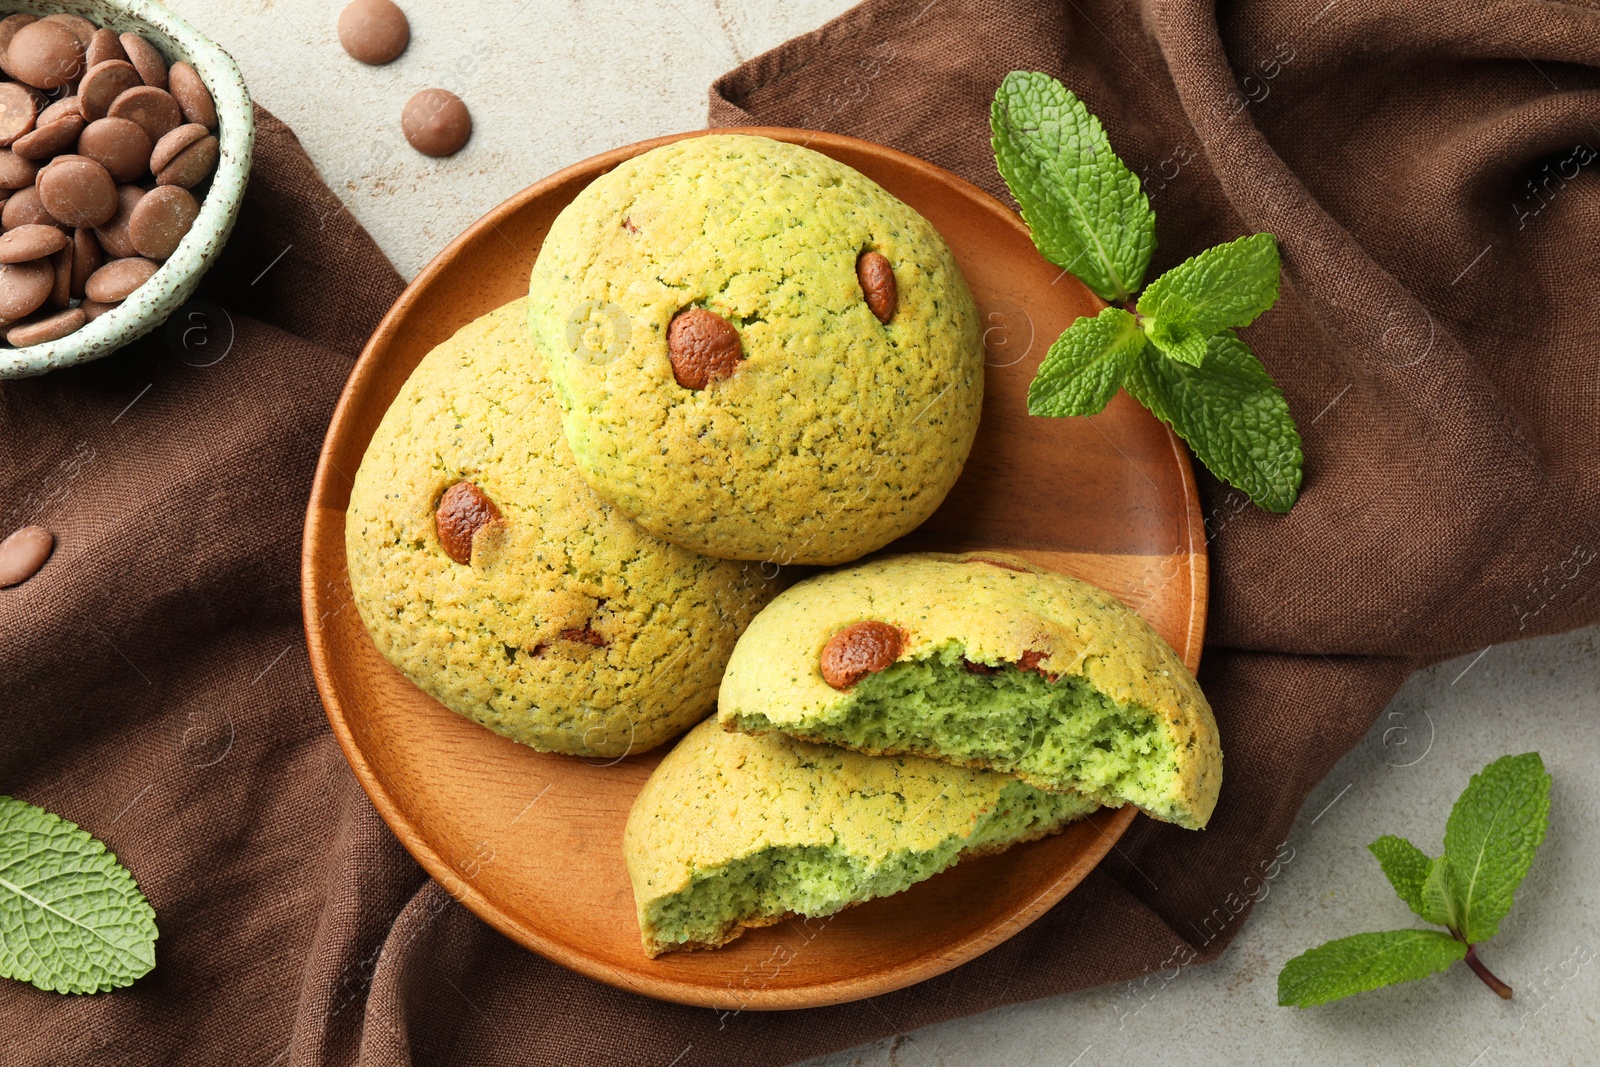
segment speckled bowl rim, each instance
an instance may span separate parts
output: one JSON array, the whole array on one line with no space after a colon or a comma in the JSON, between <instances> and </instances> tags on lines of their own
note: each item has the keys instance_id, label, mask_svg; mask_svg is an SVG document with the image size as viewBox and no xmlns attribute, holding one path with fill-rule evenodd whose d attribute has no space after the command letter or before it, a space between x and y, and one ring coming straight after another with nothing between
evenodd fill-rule
<instances>
[{"instance_id":1,"label":"speckled bowl rim","mask_svg":"<svg viewBox=\"0 0 1600 1067\"><path fill-rule=\"evenodd\" d=\"M152 0L91 0L70 4L12 0L5 13L51 14L69 11L121 32L139 32L149 36L169 61L189 61L211 93L218 113L220 160L193 227L158 271L120 305L66 337L25 348L0 347L0 379L31 376L101 358L157 328L193 294L202 276L216 261L237 219L251 164L255 134L253 108L242 74L231 56L170 9Z\"/></svg>"}]
</instances>

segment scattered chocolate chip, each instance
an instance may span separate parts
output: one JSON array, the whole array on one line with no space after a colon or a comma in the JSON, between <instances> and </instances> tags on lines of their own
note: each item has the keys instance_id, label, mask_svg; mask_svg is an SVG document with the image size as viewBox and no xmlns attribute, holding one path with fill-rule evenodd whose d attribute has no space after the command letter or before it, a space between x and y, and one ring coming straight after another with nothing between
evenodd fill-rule
<instances>
[{"instance_id":1,"label":"scattered chocolate chip","mask_svg":"<svg viewBox=\"0 0 1600 1067\"><path fill-rule=\"evenodd\" d=\"M41 90L56 90L77 79L83 72L84 44L69 27L49 18L21 26L7 45L5 71L17 81Z\"/></svg>"},{"instance_id":2,"label":"scattered chocolate chip","mask_svg":"<svg viewBox=\"0 0 1600 1067\"><path fill-rule=\"evenodd\" d=\"M1026 650L1017 663L1018 670L1031 671L1043 674L1039 669L1039 665L1046 657L1047 653L1036 650Z\"/></svg>"},{"instance_id":3,"label":"scattered chocolate chip","mask_svg":"<svg viewBox=\"0 0 1600 1067\"><path fill-rule=\"evenodd\" d=\"M119 40L130 62L137 70L144 84L163 90L168 88L168 72L165 60L157 49L144 37L135 33L123 33Z\"/></svg>"},{"instance_id":4,"label":"scattered chocolate chip","mask_svg":"<svg viewBox=\"0 0 1600 1067\"><path fill-rule=\"evenodd\" d=\"M885 669L899 658L903 650L904 638L901 630L881 621L867 621L849 625L836 632L825 645L820 658L820 667L824 680L836 690L848 689L866 675Z\"/></svg>"},{"instance_id":5,"label":"scattered chocolate chip","mask_svg":"<svg viewBox=\"0 0 1600 1067\"><path fill-rule=\"evenodd\" d=\"M0 147L8 146L33 129L37 115L37 103L32 93L22 86L13 82L0 83Z\"/></svg>"},{"instance_id":6,"label":"scattered chocolate chip","mask_svg":"<svg viewBox=\"0 0 1600 1067\"><path fill-rule=\"evenodd\" d=\"M461 481L451 486L443 493L436 512L436 531L447 556L459 564L470 565L473 539L478 529L502 519L500 511L479 487L468 481Z\"/></svg>"},{"instance_id":7,"label":"scattered chocolate chip","mask_svg":"<svg viewBox=\"0 0 1600 1067\"><path fill-rule=\"evenodd\" d=\"M217 128L218 121L213 98L192 65L180 61L172 65L169 71L169 91L178 103L185 122L199 124L214 132Z\"/></svg>"},{"instance_id":8,"label":"scattered chocolate chip","mask_svg":"<svg viewBox=\"0 0 1600 1067\"><path fill-rule=\"evenodd\" d=\"M87 315L82 307L65 309L45 317L13 325L5 333L6 340L15 347L26 347L64 337L82 327L87 322Z\"/></svg>"},{"instance_id":9,"label":"scattered chocolate chip","mask_svg":"<svg viewBox=\"0 0 1600 1067\"><path fill-rule=\"evenodd\" d=\"M715 380L731 376L737 368L742 356L742 345L738 332L726 319L704 308L689 308L679 312L670 323L667 336L668 352L675 380L683 388L700 390Z\"/></svg>"},{"instance_id":10,"label":"scattered chocolate chip","mask_svg":"<svg viewBox=\"0 0 1600 1067\"><path fill-rule=\"evenodd\" d=\"M887 324L895 314L898 304L897 285L891 264L885 256L875 251L866 251L859 256L856 267L858 279L868 306L880 323Z\"/></svg>"},{"instance_id":11,"label":"scattered chocolate chip","mask_svg":"<svg viewBox=\"0 0 1600 1067\"><path fill-rule=\"evenodd\" d=\"M463 102L454 94L442 89L433 88L420 91L407 102L402 114L402 132L412 147L426 155L437 157L448 156L460 150L470 138L472 130L471 116Z\"/></svg>"},{"instance_id":12,"label":"scattered chocolate chip","mask_svg":"<svg viewBox=\"0 0 1600 1067\"><path fill-rule=\"evenodd\" d=\"M86 298L105 303L115 303L124 299L157 272L161 264L136 256L110 260L87 278L85 288Z\"/></svg>"},{"instance_id":13,"label":"scattered chocolate chip","mask_svg":"<svg viewBox=\"0 0 1600 1067\"><path fill-rule=\"evenodd\" d=\"M408 46L410 33L408 20L402 10L391 0L354 0L339 13L337 31L341 45L352 58L369 65L383 65L397 58Z\"/></svg>"},{"instance_id":14,"label":"scattered chocolate chip","mask_svg":"<svg viewBox=\"0 0 1600 1067\"><path fill-rule=\"evenodd\" d=\"M30 526L15 531L0 542L0 588L16 586L29 579L39 571L51 555L55 541L54 535L44 527Z\"/></svg>"},{"instance_id":15,"label":"scattered chocolate chip","mask_svg":"<svg viewBox=\"0 0 1600 1067\"><path fill-rule=\"evenodd\" d=\"M981 662L969 660L963 657L962 664L964 670L971 674L990 675L998 673L1001 668L996 665L989 665Z\"/></svg>"},{"instance_id":16,"label":"scattered chocolate chip","mask_svg":"<svg viewBox=\"0 0 1600 1067\"><path fill-rule=\"evenodd\" d=\"M10 229L0 235L0 263L21 263L46 257L67 247L70 239L60 228L52 225L29 224Z\"/></svg>"}]
</instances>

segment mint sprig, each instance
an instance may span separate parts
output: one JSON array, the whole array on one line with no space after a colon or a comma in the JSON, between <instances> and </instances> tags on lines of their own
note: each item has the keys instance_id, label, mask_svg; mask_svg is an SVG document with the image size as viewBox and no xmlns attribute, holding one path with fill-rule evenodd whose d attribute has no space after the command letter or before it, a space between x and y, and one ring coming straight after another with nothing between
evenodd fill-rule
<instances>
[{"instance_id":1,"label":"mint sprig","mask_svg":"<svg viewBox=\"0 0 1600 1067\"><path fill-rule=\"evenodd\" d=\"M153 910L129 874L103 844L76 825L31 804L0 795L0 977L25 980L43 990L67 993L91 993L129 985L154 967L157 932Z\"/></svg>"},{"instance_id":2,"label":"mint sprig","mask_svg":"<svg viewBox=\"0 0 1600 1067\"><path fill-rule=\"evenodd\" d=\"M1277 301L1280 269L1276 240L1269 234L1250 235L1192 256L1140 290L1155 244L1153 212L1137 178L1115 154L1100 122L1069 89L1045 74L1018 71L1006 76L991 106L992 145L998 169L1020 206L1036 247L1050 261L1072 272L1113 308L1075 321L1050 349L1029 390L1029 413L1050 416L1093 415L1123 386L1187 442L1201 462L1220 479L1244 491L1259 507L1286 513L1297 499L1304 464L1301 440L1285 399L1260 361L1231 330L1248 325Z\"/></svg>"},{"instance_id":3,"label":"mint sprig","mask_svg":"<svg viewBox=\"0 0 1600 1067\"><path fill-rule=\"evenodd\" d=\"M1513 989L1489 971L1477 954L1478 944L1494 936L1547 831L1551 779L1536 752L1497 759L1472 779L1453 807L1446 826L1443 855L1432 859L1405 839L1386 834L1368 845L1399 896L1420 918L1446 927L1448 932L1417 929L1361 934L1330 942L1290 960L1279 974L1278 1003L1284 1006L1310 1007L1376 988L1426 977L1461 959L1499 996L1510 1000Z\"/></svg>"}]
</instances>

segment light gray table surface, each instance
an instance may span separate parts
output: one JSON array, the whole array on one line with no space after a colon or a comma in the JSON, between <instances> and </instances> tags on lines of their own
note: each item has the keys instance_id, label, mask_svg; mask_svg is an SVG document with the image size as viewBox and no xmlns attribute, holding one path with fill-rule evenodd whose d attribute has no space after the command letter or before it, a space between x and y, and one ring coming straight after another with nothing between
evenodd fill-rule
<instances>
[{"instance_id":1,"label":"light gray table surface","mask_svg":"<svg viewBox=\"0 0 1600 1067\"><path fill-rule=\"evenodd\" d=\"M814 1062L822 1065L1129 1065L1139 1063L1435 1064L1600 1064L1600 789L1595 732L1600 723L1600 627L1567 635L1490 648L1413 676L1361 743L1314 792L1285 844L1289 858L1221 961L925 1028ZM386 68L363 67L342 54L334 31L338 0L169 0L180 12L235 55L257 100L292 126L326 179L407 278L486 210L555 169L621 144L704 125L708 84L725 70L844 11L849 0L402 0L414 29L409 51ZM1305 1012L1275 1006L1276 973L1286 960L1321 941L1362 931L1416 926L1363 846L1382 833L1397 833L1437 852L1449 806L1471 774L1500 754L1539 750L1554 777L1550 836L1501 933L1482 953L1492 968L1519 991L1513 1002L1500 1002L1461 965L1436 978ZM450 159L431 160L410 151L399 134L399 109L412 92L435 84L458 92L472 109L476 130L468 148Z\"/></svg>"}]
</instances>

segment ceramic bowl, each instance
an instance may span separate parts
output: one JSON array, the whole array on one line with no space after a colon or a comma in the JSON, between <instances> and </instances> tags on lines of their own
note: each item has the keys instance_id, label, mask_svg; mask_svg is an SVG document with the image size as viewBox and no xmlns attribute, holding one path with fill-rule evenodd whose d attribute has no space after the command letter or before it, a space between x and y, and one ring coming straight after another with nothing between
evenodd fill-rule
<instances>
[{"instance_id":1,"label":"ceramic bowl","mask_svg":"<svg viewBox=\"0 0 1600 1067\"><path fill-rule=\"evenodd\" d=\"M100 358L158 327L192 295L205 271L215 262L237 218L250 169L254 138L253 107L240 70L230 56L171 10L151 0L89 0L69 4L16 0L6 5L6 14L27 13L41 16L63 12L77 14L117 32L140 32L171 62L182 60L191 64L209 90L217 108L220 158L194 224L175 252L148 281L115 308L66 337L25 348L0 347L0 379L30 376Z\"/></svg>"}]
</instances>

